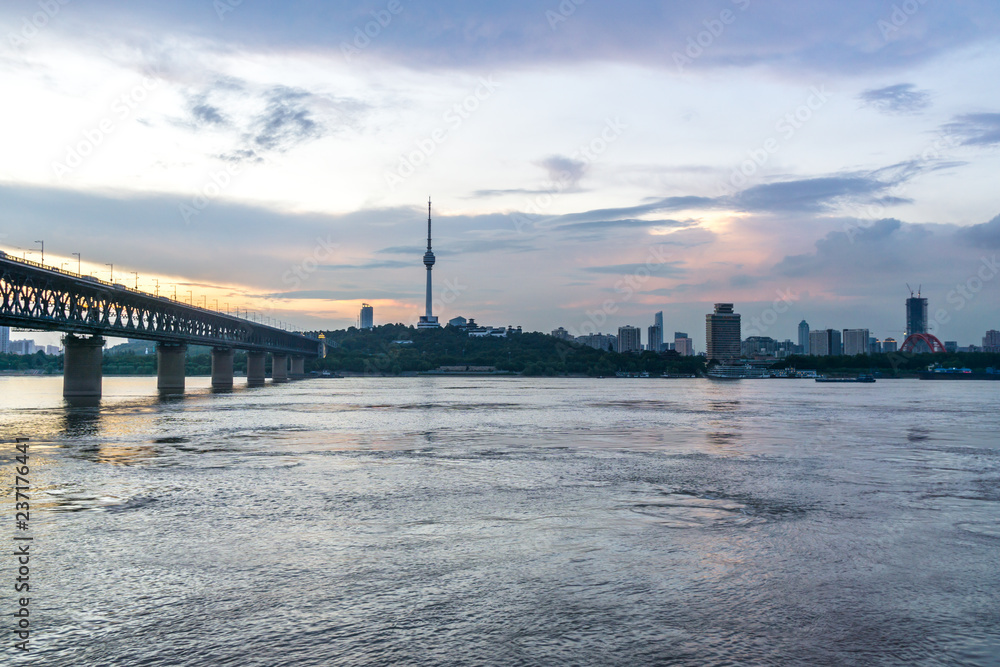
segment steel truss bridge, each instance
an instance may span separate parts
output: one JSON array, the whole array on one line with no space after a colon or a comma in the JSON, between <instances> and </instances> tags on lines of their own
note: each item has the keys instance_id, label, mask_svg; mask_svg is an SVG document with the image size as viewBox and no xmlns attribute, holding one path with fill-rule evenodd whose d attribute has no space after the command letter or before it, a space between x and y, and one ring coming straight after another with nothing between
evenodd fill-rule
<instances>
[{"instance_id":1,"label":"steel truss bridge","mask_svg":"<svg viewBox=\"0 0 1000 667\"><path fill-rule=\"evenodd\" d=\"M0 253L0 325L97 336L110 336L154 341L169 345L191 344L285 355L316 357L321 353L319 340L270 326L182 303L87 276L83 276Z\"/></svg>"}]
</instances>

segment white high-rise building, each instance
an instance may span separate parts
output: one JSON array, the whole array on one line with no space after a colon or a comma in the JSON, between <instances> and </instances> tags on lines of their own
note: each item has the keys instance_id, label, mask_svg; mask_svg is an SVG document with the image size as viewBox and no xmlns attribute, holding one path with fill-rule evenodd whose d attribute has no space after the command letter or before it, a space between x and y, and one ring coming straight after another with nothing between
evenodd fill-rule
<instances>
[{"instance_id":1,"label":"white high-rise building","mask_svg":"<svg viewBox=\"0 0 1000 667\"><path fill-rule=\"evenodd\" d=\"M639 352L642 350L641 343L641 329L628 325L619 328L618 333L618 353Z\"/></svg>"},{"instance_id":2,"label":"white high-rise building","mask_svg":"<svg viewBox=\"0 0 1000 667\"><path fill-rule=\"evenodd\" d=\"M360 329L373 329L373 306L363 302L360 313Z\"/></svg>"},{"instance_id":3,"label":"white high-rise building","mask_svg":"<svg viewBox=\"0 0 1000 667\"><path fill-rule=\"evenodd\" d=\"M852 356L859 354L868 354L870 350L869 339L870 337L868 329L845 329L842 333L843 355Z\"/></svg>"}]
</instances>

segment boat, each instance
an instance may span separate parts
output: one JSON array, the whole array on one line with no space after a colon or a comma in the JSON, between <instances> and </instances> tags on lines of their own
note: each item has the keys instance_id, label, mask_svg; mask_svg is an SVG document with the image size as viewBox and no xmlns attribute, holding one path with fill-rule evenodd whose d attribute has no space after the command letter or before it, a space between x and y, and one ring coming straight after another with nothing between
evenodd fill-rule
<instances>
[{"instance_id":1,"label":"boat","mask_svg":"<svg viewBox=\"0 0 1000 667\"><path fill-rule=\"evenodd\" d=\"M707 375L710 379L723 380L758 379L763 379L770 378L772 373L769 367L748 363L743 364L729 365L720 364L708 370Z\"/></svg>"},{"instance_id":2,"label":"boat","mask_svg":"<svg viewBox=\"0 0 1000 667\"><path fill-rule=\"evenodd\" d=\"M876 379L873 375L867 374L860 374L856 377L837 377L819 376L815 378L815 382L828 383L875 383Z\"/></svg>"},{"instance_id":3,"label":"boat","mask_svg":"<svg viewBox=\"0 0 1000 667\"><path fill-rule=\"evenodd\" d=\"M991 380L1000 381L1000 372L991 367L987 368L985 372L974 372L969 368L946 368L933 364L928 367L927 371L923 371L919 373L919 379L924 380Z\"/></svg>"}]
</instances>

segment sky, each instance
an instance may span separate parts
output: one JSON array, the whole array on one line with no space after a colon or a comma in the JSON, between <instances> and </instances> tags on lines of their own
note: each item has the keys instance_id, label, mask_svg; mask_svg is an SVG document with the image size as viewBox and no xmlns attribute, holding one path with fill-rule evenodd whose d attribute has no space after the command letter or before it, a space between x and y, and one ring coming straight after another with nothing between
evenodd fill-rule
<instances>
[{"instance_id":1,"label":"sky","mask_svg":"<svg viewBox=\"0 0 1000 667\"><path fill-rule=\"evenodd\" d=\"M991 0L961 2L846 0L836 3L746 0L611 3L588 0L486 2L186 0L161 3L64 0L11 0L0 6L0 138L0 249L23 257L52 264L89 274L231 312L237 308L305 330L355 325L362 301L374 305L375 323L415 323L423 308L427 199L433 199L435 315L548 332L561 326L578 335L627 325L647 327L662 310L667 339L682 330L704 351L704 321L714 302L732 302L743 317L743 334L795 339L801 319L815 328L869 328L873 336L902 338L908 285L929 299L932 330L940 339L979 344L986 330L1000 328L997 256L1000 252L1000 89L1000 5Z\"/></svg>"}]
</instances>

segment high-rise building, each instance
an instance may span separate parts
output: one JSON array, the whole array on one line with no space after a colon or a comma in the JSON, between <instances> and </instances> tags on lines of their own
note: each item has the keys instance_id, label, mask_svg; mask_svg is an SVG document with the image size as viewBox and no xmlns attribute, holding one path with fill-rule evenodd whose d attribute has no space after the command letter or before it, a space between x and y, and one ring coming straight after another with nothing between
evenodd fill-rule
<instances>
[{"instance_id":1,"label":"high-rise building","mask_svg":"<svg viewBox=\"0 0 1000 667\"><path fill-rule=\"evenodd\" d=\"M709 362L713 359L724 361L738 359L741 352L741 319L739 314L734 313L734 307L732 303L718 303L714 305L715 313L706 315L706 355Z\"/></svg>"},{"instance_id":2,"label":"high-rise building","mask_svg":"<svg viewBox=\"0 0 1000 667\"><path fill-rule=\"evenodd\" d=\"M648 338L647 336L648 344L647 349L656 352L661 352L663 345L663 340L662 325L655 325L648 327Z\"/></svg>"},{"instance_id":3,"label":"high-rise building","mask_svg":"<svg viewBox=\"0 0 1000 667\"><path fill-rule=\"evenodd\" d=\"M824 330L816 330L810 332L810 354L814 356L837 356L842 355L841 332L833 329L826 329Z\"/></svg>"},{"instance_id":4,"label":"high-rise building","mask_svg":"<svg viewBox=\"0 0 1000 667\"><path fill-rule=\"evenodd\" d=\"M17 355L29 355L34 354L37 350L34 340L30 339L23 339L19 340L14 340L9 342L10 353Z\"/></svg>"},{"instance_id":5,"label":"high-rise building","mask_svg":"<svg viewBox=\"0 0 1000 667\"><path fill-rule=\"evenodd\" d=\"M810 333L810 329L808 323L803 319L798 326L798 344L802 349L802 353L807 355L810 354L810 347L809 343Z\"/></svg>"},{"instance_id":6,"label":"high-rise building","mask_svg":"<svg viewBox=\"0 0 1000 667\"><path fill-rule=\"evenodd\" d=\"M913 297L911 291L911 297L906 300L906 335L919 334L927 333L928 317L928 299L919 297Z\"/></svg>"},{"instance_id":7,"label":"high-rise building","mask_svg":"<svg viewBox=\"0 0 1000 667\"><path fill-rule=\"evenodd\" d=\"M881 348L883 353L892 353L897 352L898 348L898 343L895 339L891 337L886 337L882 342Z\"/></svg>"},{"instance_id":8,"label":"high-rise building","mask_svg":"<svg viewBox=\"0 0 1000 667\"><path fill-rule=\"evenodd\" d=\"M584 335L575 338L578 343L603 351L612 351L617 349L617 337L612 334L606 334L600 333Z\"/></svg>"},{"instance_id":9,"label":"high-rise building","mask_svg":"<svg viewBox=\"0 0 1000 667\"><path fill-rule=\"evenodd\" d=\"M842 338L843 344L843 355L852 356L860 354L869 354L869 329L844 329Z\"/></svg>"},{"instance_id":10,"label":"high-rise building","mask_svg":"<svg viewBox=\"0 0 1000 667\"><path fill-rule=\"evenodd\" d=\"M869 336L868 347L869 348L868 353L871 355L878 354L882 351L877 338L873 336Z\"/></svg>"},{"instance_id":11,"label":"high-rise building","mask_svg":"<svg viewBox=\"0 0 1000 667\"><path fill-rule=\"evenodd\" d=\"M741 355L745 358L764 358L775 357L778 349L778 342L771 337L761 336L751 336L742 342L741 347Z\"/></svg>"},{"instance_id":12,"label":"high-rise building","mask_svg":"<svg viewBox=\"0 0 1000 667\"><path fill-rule=\"evenodd\" d=\"M552 331L550 335L557 338L561 340L570 341L575 339L567 330L562 327L560 327Z\"/></svg>"},{"instance_id":13,"label":"high-rise building","mask_svg":"<svg viewBox=\"0 0 1000 667\"><path fill-rule=\"evenodd\" d=\"M674 332L674 350L681 356L694 356L693 342L691 338L684 332Z\"/></svg>"},{"instance_id":14,"label":"high-rise building","mask_svg":"<svg viewBox=\"0 0 1000 667\"><path fill-rule=\"evenodd\" d=\"M664 349L663 344L664 329L663 318L663 311L658 311L654 316L654 325L658 327L660 332L660 350Z\"/></svg>"},{"instance_id":15,"label":"high-rise building","mask_svg":"<svg viewBox=\"0 0 1000 667\"><path fill-rule=\"evenodd\" d=\"M984 337L982 344L984 352L1000 352L1000 331L994 330L989 330Z\"/></svg>"},{"instance_id":16,"label":"high-rise building","mask_svg":"<svg viewBox=\"0 0 1000 667\"><path fill-rule=\"evenodd\" d=\"M420 317L417 327L419 329L436 329L440 327L437 317L432 314L432 268L435 263L435 257L432 251L431 236L431 200L429 197L428 202L428 225L427 248L423 258L423 262L426 268L426 302L425 315Z\"/></svg>"},{"instance_id":17,"label":"high-rise building","mask_svg":"<svg viewBox=\"0 0 1000 667\"><path fill-rule=\"evenodd\" d=\"M366 303L363 302L360 313L360 329L373 329L373 307Z\"/></svg>"},{"instance_id":18,"label":"high-rise building","mask_svg":"<svg viewBox=\"0 0 1000 667\"><path fill-rule=\"evenodd\" d=\"M0 326L0 353L6 354L10 353L10 346L9 327L4 326Z\"/></svg>"},{"instance_id":19,"label":"high-rise building","mask_svg":"<svg viewBox=\"0 0 1000 667\"><path fill-rule=\"evenodd\" d=\"M957 353L959 347L957 341L944 341L945 351L948 353Z\"/></svg>"},{"instance_id":20,"label":"high-rise building","mask_svg":"<svg viewBox=\"0 0 1000 667\"><path fill-rule=\"evenodd\" d=\"M619 327L618 334L618 353L637 352L641 351L641 333L639 328L629 325Z\"/></svg>"}]
</instances>

